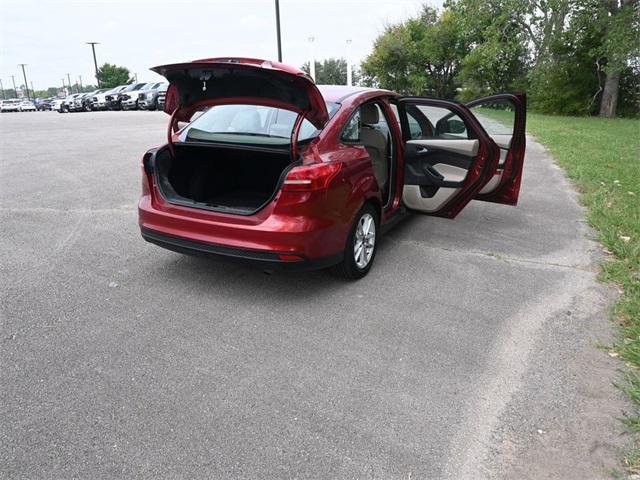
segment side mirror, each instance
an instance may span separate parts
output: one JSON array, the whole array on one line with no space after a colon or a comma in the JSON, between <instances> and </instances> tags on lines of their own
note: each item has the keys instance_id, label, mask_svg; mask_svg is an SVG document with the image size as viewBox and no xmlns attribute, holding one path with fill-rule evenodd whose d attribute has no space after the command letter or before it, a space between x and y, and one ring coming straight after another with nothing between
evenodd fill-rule
<instances>
[{"instance_id":1,"label":"side mirror","mask_svg":"<svg viewBox=\"0 0 640 480\"><path fill-rule=\"evenodd\" d=\"M456 117L448 116L438 121L436 125L436 135L449 134L464 134L466 131L466 127L463 121Z\"/></svg>"},{"instance_id":2,"label":"side mirror","mask_svg":"<svg viewBox=\"0 0 640 480\"><path fill-rule=\"evenodd\" d=\"M446 122L445 127L445 133L458 134L465 133L466 129L464 122L460 120L455 118L451 118Z\"/></svg>"}]
</instances>

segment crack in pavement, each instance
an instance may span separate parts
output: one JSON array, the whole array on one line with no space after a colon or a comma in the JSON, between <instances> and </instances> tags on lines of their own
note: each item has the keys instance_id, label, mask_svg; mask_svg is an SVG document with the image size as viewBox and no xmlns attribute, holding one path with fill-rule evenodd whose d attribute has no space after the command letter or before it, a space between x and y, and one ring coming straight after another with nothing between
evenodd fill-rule
<instances>
[{"instance_id":1,"label":"crack in pavement","mask_svg":"<svg viewBox=\"0 0 640 480\"><path fill-rule=\"evenodd\" d=\"M385 239L385 242L400 245L408 245L421 250L434 250L443 251L449 253L453 253L484 257L507 263L511 262L544 267L551 267L591 273L597 272L597 267L589 268L574 264L565 264L554 262L549 262L510 256L497 252L488 252L473 250L456 249L430 245L415 241L409 240L389 240Z\"/></svg>"}]
</instances>

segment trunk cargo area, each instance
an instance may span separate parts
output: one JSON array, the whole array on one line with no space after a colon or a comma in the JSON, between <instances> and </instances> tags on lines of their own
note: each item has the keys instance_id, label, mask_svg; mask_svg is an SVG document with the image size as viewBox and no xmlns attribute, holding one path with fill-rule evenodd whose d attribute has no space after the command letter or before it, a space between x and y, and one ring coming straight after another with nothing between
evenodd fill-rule
<instances>
[{"instance_id":1,"label":"trunk cargo area","mask_svg":"<svg viewBox=\"0 0 640 480\"><path fill-rule=\"evenodd\" d=\"M243 147L212 145L189 145L174 143L175 159L167 148L157 153L156 162L156 175L161 192L167 201L182 205L244 215L255 213L269 202L278 188L283 171L290 165L290 155L288 150L281 151L254 150Z\"/></svg>"}]
</instances>

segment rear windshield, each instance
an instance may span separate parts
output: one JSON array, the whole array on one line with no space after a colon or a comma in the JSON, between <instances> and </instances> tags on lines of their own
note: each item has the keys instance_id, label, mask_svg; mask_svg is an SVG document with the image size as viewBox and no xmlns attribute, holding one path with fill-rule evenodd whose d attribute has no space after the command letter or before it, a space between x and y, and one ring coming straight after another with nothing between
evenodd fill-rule
<instances>
[{"instance_id":1,"label":"rear windshield","mask_svg":"<svg viewBox=\"0 0 640 480\"><path fill-rule=\"evenodd\" d=\"M297 114L289 110L263 106L239 104L241 105L222 105L211 107L191 122L183 131L180 140L207 141L263 145L285 145L289 144ZM301 141L315 137L319 131L309 122L305 119L301 126L298 139ZM337 110L340 104L332 103L326 103L327 108L330 118Z\"/></svg>"}]
</instances>

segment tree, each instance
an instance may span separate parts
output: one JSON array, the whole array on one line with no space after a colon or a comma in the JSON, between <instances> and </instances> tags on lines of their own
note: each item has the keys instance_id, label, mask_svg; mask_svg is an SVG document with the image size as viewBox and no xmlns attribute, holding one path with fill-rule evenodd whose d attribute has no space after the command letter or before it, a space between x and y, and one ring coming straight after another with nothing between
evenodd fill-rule
<instances>
[{"instance_id":1,"label":"tree","mask_svg":"<svg viewBox=\"0 0 640 480\"><path fill-rule=\"evenodd\" d=\"M407 47L409 40L408 30L403 23L387 27L382 35L377 38L374 44L373 51L363 62L361 66L363 84L368 86L381 87L405 94L412 92L412 82L410 78L410 58Z\"/></svg>"},{"instance_id":2,"label":"tree","mask_svg":"<svg viewBox=\"0 0 640 480\"><path fill-rule=\"evenodd\" d=\"M12 88L8 89L5 89L1 92L3 93L5 98L8 99L12 99L17 98L17 94L15 90Z\"/></svg>"},{"instance_id":3,"label":"tree","mask_svg":"<svg viewBox=\"0 0 640 480\"><path fill-rule=\"evenodd\" d=\"M526 83L526 74L529 63L528 38L521 25L524 14L512 0L461 0L444 3L455 14L455 18L463 35L466 52L462 61L458 79L461 85L461 90L457 98L464 101L501 92L523 90Z\"/></svg>"},{"instance_id":4,"label":"tree","mask_svg":"<svg viewBox=\"0 0 640 480\"><path fill-rule=\"evenodd\" d=\"M616 116L619 94L620 81L624 70L634 63L636 68L640 63L640 2L636 0L601 0L601 19L604 24L604 38L600 47L596 49L604 65L602 69L605 74L605 79L599 113L601 117L611 118Z\"/></svg>"},{"instance_id":5,"label":"tree","mask_svg":"<svg viewBox=\"0 0 640 480\"><path fill-rule=\"evenodd\" d=\"M320 61L315 61L315 84L334 85L346 85L347 79L347 61L343 58L330 58ZM310 65L307 61L302 67L303 71L308 74L310 73ZM357 72L352 71L352 79L355 84L357 81Z\"/></svg>"},{"instance_id":6,"label":"tree","mask_svg":"<svg viewBox=\"0 0 640 480\"><path fill-rule=\"evenodd\" d=\"M365 84L379 86L407 94L434 96L442 98L454 98L458 87L456 76L467 49L462 30L454 12L446 11L439 15L436 9L425 6L418 17L410 19L403 23L387 27L382 35L375 42L373 51L364 61L361 67Z\"/></svg>"},{"instance_id":7,"label":"tree","mask_svg":"<svg viewBox=\"0 0 640 480\"><path fill-rule=\"evenodd\" d=\"M102 88L111 88L120 85L131 83L135 80L130 76L130 72L126 67L122 67L107 63L106 63L100 67L96 75Z\"/></svg>"},{"instance_id":8,"label":"tree","mask_svg":"<svg viewBox=\"0 0 640 480\"><path fill-rule=\"evenodd\" d=\"M527 91L531 109L554 114L615 116L617 112L631 116L640 116L640 0L445 0L443 13L427 7L416 17L389 27L376 39L372 53L363 61L362 70L365 84L392 89L404 94L456 98L461 101L505 91Z\"/></svg>"}]
</instances>

